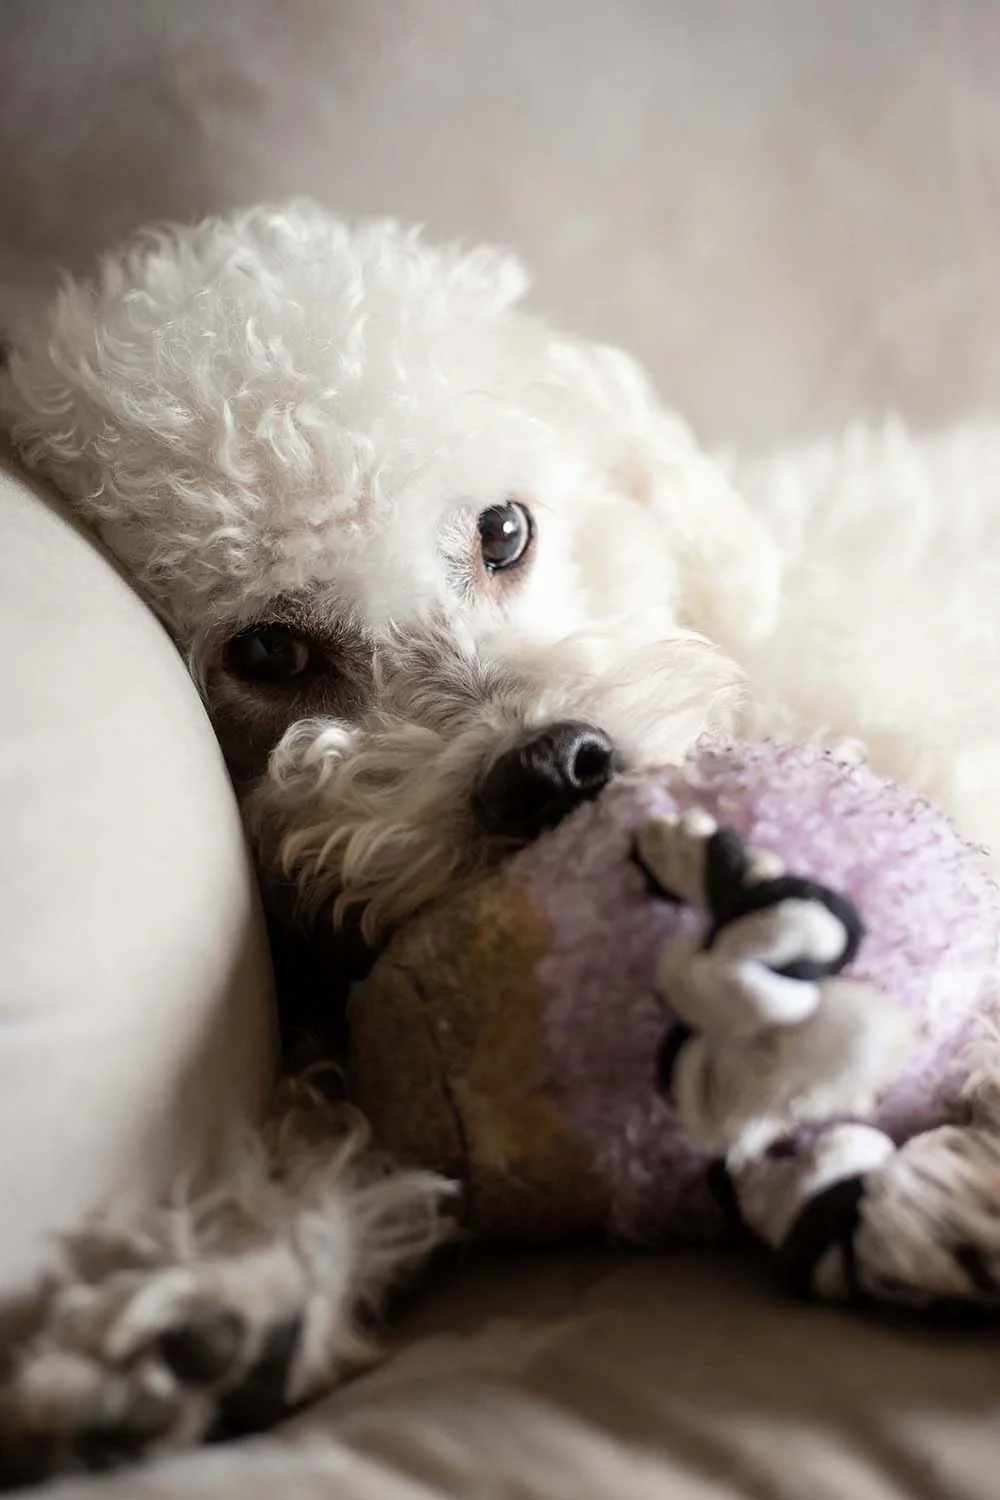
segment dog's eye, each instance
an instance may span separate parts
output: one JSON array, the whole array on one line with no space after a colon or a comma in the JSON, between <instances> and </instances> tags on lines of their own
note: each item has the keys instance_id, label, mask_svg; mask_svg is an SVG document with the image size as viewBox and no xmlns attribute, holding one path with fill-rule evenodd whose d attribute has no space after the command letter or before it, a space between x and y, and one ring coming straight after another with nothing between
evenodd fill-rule
<instances>
[{"instance_id":1,"label":"dog's eye","mask_svg":"<svg viewBox=\"0 0 1000 1500\"><path fill-rule=\"evenodd\" d=\"M478 521L481 556L487 572L492 573L512 567L524 558L533 540L533 525L530 514L524 506L515 501L492 507L481 514Z\"/></svg>"},{"instance_id":2,"label":"dog's eye","mask_svg":"<svg viewBox=\"0 0 1000 1500\"><path fill-rule=\"evenodd\" d=\"M286 628L276 625L262 625L246 630L228 643L225 653L226 667L235 675L249 682L283 682L301 676L313 662L313 651L309 643Z\"/></svg>"}]
</instances>

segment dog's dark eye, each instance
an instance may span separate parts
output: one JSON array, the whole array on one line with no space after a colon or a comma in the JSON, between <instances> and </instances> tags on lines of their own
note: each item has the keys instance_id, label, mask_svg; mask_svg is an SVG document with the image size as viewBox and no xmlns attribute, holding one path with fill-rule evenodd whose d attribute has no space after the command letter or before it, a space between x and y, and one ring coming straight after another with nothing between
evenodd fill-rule
<instances>
[{"instance_id":1,"label":"dog's dark eye","mask_svg":"<svg viewBox=\"0 0 1000 1500\"><path fill-rule=\"evenodd\" d=\"M525 557L533 538L533 526L530 514L524 506L515 501L492 507L481 514L478 521L481 555L487 572L492 573L512 567Z\"/></svg>"},{"instance_id":2,"label":"dog's dark eye","mask_svg":"<svg viewBox=\"0 0 1000 1500\"><path fill-rule=\"evenodd\" d=\"M225 655L226 667L235 675L249 682L283 682L301 676L313 662L313 651L309 643L286 628L276 625L262 625L246 630L227 644Z\"/></svg>"}]
</instances>

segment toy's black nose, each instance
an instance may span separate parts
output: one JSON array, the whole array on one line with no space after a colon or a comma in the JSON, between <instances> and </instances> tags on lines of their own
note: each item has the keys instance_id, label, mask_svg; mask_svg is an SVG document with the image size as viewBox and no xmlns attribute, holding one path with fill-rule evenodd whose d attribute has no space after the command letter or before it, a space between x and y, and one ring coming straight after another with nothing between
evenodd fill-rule
<instances>
[{"instance_id":1,"label":"toy's black nose","mask_svg":"<svg viewBox=\"0 0 1000 1500\"><path fill-rule=\"evenodd\" d=\"M533 839L546 829L554 827L578 805L597 796L618 768L614 748L607 734L585 723L569 721L547 725L502 754L491 766L474 795L474 814L484 832L524 841Z\"/></svg>"}]
</instances>

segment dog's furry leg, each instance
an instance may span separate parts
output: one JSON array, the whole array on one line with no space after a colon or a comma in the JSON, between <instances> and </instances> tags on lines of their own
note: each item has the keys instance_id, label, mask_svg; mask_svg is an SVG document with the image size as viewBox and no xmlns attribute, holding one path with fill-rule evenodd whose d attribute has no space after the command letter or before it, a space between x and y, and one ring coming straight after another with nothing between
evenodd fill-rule
<instances>
[{"instance_id":1,"label":"dog's furry leg","mask_svg":"<svg viewBox=\"0 0 1000 1500\"><path fill-rule=\"evenodd\" d=\"M369 1148L362 1124L299 1093L243 1154L225 1186L201 1202L159 1211L128 1225L100 1221L66 1242L64 1269L42 1295L35 1335L11 1355L0 1397L0 1484L12 1486L71 1471L106 1468L209 1438L263 1428L374 1357L366 1332L391 1289L420 1266L446 1234L445 1185L429 1174L394 1169Z\"/></svg>"},{"instance_id":2,"label":"dog's furry leg","mask_svg":"<svg viewBox=\"0 0 1000 1500\"><path fill-rule=\"evenodd\" d=\"M961 1306L1000 1307L1000 1138L994 1130L965 1126L945 1126L917 1135L898 1148L882 1132L858 1122L814 1126L777 1144L754 1161L744 1163L731 1180L731 1195L746 1226L775 1250L782 1276L793 1291L825 1300L862 1300L920 1309Z\"/></svg>"},{"instance_id":3,"label":"dog's furry leg","mask_svg":"<svg viewBox=\"0 0 1000 1500\"><path fill-rule=\"evenodd\" d=\"M916 1307L959 1303L1000 1308L1000 1137L994 1130L969 1126L944 1126L911 1138L866 1180L854 1240L854 1277L859 1290L868 1296Z\"/></svg>"}]
</instances>

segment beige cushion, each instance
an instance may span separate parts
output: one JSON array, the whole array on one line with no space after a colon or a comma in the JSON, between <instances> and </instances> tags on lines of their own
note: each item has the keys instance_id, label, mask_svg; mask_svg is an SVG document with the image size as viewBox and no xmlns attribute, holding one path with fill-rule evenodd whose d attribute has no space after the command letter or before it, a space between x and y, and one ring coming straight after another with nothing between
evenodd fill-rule
<instances>
[{"instance_id":1,"label":"beige cushion","mask_svg":"<svg viewBox=\"0 0 1000 1500\"><path fill-rule=\"evenodd\" d=\"M966 1333L891 1328L856 1316L777 1300L765 1275L737 1256L617 1257L590 1254L488 1263L459 1272L415 1310L396 1358L275 1434L226 1449L197 1452L99 1483L60 1488L60 1500L360 1500L679 1500L996 1500L1000 1462L996 1332Z\"/></svg>"},{"instance_id":2,"label":"beige cushion","mask_svg":"<svg viewBox=\"0 0 1000 1500\"><path fill-rule=\"evenodd\" d=\"M161 628L96 548L45 497L6 470L0 473L0 1138L1 1292L30 1274L52 1228L67 1225L109 1196L132 1198L153 1190L180 1169L194 1168L234 1116L260 1106L272 1061L272 993L262 922L236 808L215 742L185 668Z\"/></svg>"}]
</instances>

